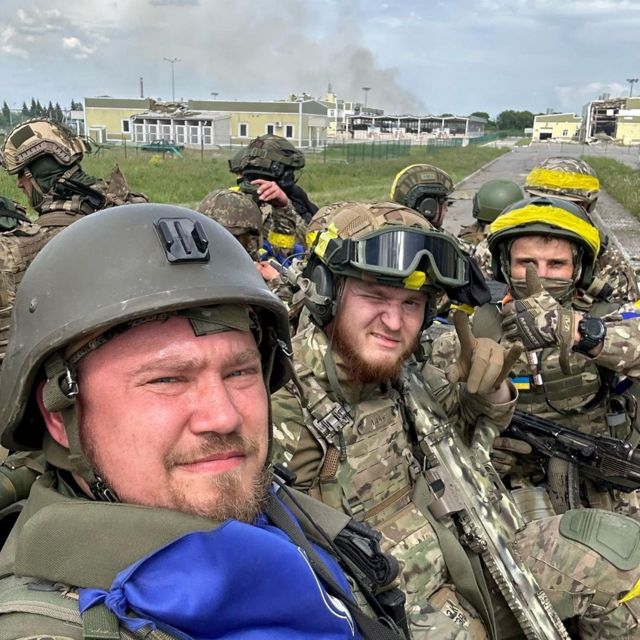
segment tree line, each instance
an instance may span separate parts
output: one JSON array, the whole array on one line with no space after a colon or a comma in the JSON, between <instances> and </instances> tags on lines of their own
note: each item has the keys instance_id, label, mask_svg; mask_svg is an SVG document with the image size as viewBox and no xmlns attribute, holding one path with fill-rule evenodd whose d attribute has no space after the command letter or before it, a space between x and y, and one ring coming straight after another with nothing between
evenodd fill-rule
<instances>
[{"instance_id":1,"label":"tree line","mask_svg":"<svg viewBox=\"0 0 640 640\"><path fill-rule=\"evenodd\" d=\"M11 109L5 100L0 111L0 126L5 128L16 124L26 119L37 117L47 117L59 122L64 122L65 116L63 109L57 101L54 105L50 100L46 106L38 100L32 97L29 105L25 100L20 110ZM71 99L70 110L82 110L83 107L82 102Z\"/></svg>"},{"instance_id":2,"label":"tree line","mask_svg":"<svg viewBox=\"0 0 640 640\"><path fill-rule=\"evenodd\" d=\"M522 111L510 110L505 110L498 114L494 121L487 112L474 112L469 115L480 117L487 120L486 130L496 129L501 131L516 130L522 130L533 127L535 114L526 110Z\"/></svg>"}]
</instances>

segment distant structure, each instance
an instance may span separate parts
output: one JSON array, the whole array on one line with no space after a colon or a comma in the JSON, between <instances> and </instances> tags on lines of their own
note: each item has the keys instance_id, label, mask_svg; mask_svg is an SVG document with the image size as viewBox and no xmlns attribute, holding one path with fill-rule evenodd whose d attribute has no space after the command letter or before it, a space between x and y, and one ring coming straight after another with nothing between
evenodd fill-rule
<instances>
[{"instance_id":1,"label":"distant structure","mask_svg":"<svg viewBox=\"0 0 640 640\"><path fill-rule=\"evenodd\" d=\"M534 117L532 136L532 141L543 141L547 140L560 141L569 141L577 139L578 132L582 123L582 118L572 113L548 113L550 114L538 115Z\"/></svg>"},{"instance_id":2,"label":"distant structure","mask_svg":"<svg viewBox=\"0 0 640 640\"><path fill-rule=\"evenodd\" d=\"M605 97L588 103L583 107L583 125L580 130L579 135L580 141L605 140L611 140L626 145L635 145L640 144L640 97L616 98Z\"/></svg>"},{"instance_id":3,"label":"distant structure","mask_svg":"<svg viewBox=\"0 0 640 640\"><path fill-rule=\"evenodd\" d=\"M196 100L164 102L150 98L124 99L104 96L84 98L84 111L77 113L84 119L74 124L77 131L82 130L97 143L121 143L144 144L162 139L193 148L208 148L220 146L241 146L258 136L271 133L285 137L297 146L304 148L325 146L328 139L344 141L364 141L405 140L418 144L467 144L470 140L484 135L486 120L473 116L441 116L404 114L387 116L382 109L365 105L361 102L340 100L331 90L320 100L306 94L289 96L286 100L256 101Z\"/></svg>"}]
</instances>

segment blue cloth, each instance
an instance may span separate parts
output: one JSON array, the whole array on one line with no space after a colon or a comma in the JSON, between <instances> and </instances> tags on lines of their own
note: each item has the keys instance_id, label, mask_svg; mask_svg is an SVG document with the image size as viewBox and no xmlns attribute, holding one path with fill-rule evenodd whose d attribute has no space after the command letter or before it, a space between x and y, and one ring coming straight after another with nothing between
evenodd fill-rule
<instances>
[{"instance_id":1,"label":"blue cloth","mask_svg":"<svg viewBox=\"0 0 640 640\"><path fill-rule=\"evenodd\" d=\"M638 312L630 311L626 311L621 314L622 318L624 319L628 319L640 317L640 313Z\"/></svg>"},{"instance_id":2,"label":"blue cloth","mask_svg":"<svg viewBox=\"0 0 640 640\"><path fill-rule=\"evenodd\" d=\"M275 258L282 266L290 266L293 257L299 257L305 254L305 250L302 244L296 243L293 247L290 255L286 256L276 252L270 242L264 240L260 256L260 260L265 261L271 258Z\"/></svg>"},{"instance_id":3,"label":"blue cloth","mask_svg":"<svg viewBox=\"0 0 640 640\"><path fill-rule=\"evenodd\" d=\"M254 525L229 520L213 531L189 533L133 564L119 573L108 592L97 589L80 589L79 605L81 612L102 603L116 615L125 627L135 630L149 624L185 640L241 639L260 640L280 639L284 640L361 638L359 631L343 604L328 594L313 571L305 554L279 529L269 524L262 515ZM347 581L334 559L318 547L314 547L345 592L350 593Z\"/></svg>"}]
</instances>

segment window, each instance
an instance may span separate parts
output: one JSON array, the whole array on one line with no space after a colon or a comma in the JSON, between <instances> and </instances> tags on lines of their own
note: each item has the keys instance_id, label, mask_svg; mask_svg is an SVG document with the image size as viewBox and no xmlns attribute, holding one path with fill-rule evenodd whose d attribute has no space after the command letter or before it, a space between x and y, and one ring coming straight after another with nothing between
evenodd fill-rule
<instances>
[{"instance_id":1,"label":"window","mask_svg":"<svg viewBox=\"0 0 640 640\"><path fill-rule=\"evenodd\" d=\"M130 133L130 121L127 119L123 119L121 122L121 129L122 133Z\"/></svg>"},{"instance_id":2,"label":"window","mask_svg":"<svg viewBox=\"0 0 640 640\"><path fill-rule=\"evenodd\" d=\"M285 137L288 138L293 138L294 134L294 129L293 125L287 124L285 128Z\"/></svg>"},{"instance_id":3,"label":"window","mask_svg":"<svg viewBox=\"0 0 640 640\"><path fill-rule=\"evenodd\" d=\"M244 138L248 137L248 124L246 123L239 123L239 131L238 133L239 137L243 137Z\"/></svg>"},{"instance_id":4,"label":"window","mask_svg":"<svg viewBox=\"0 0 640 640\"><path fill-rule=\"evenodd\" d=\"M562 133L563 138L568 136L568 130L566 129L564 129Z\"/></svg>"},{"instance_id":5,"label":"window","mask_svg":"<svg viewBox=\"0 0 640 640\"><path fill-rule=\"evenodd\" d=\"M273 124L267 124L266 129L266 134L271 134L271 135L275 134L275 125Z\"/></svg>"},{"instance_id":6,"label":"window","mask_svg":"<svg viewBox=\"0 0 640 640\"><path fill-rule=\"evenodd\" d=\"M328 112L328 117L335 117L335 109L329 109Z\"/></svg>"}]
</instances>

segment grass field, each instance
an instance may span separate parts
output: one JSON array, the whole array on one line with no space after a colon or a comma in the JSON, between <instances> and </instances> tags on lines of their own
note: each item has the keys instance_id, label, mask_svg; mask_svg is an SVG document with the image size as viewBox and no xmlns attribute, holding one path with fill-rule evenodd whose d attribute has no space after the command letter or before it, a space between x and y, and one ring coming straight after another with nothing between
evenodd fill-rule
<instances>
[{"instance_id":1,"label":"grass field","mask_svg":"<svg viewBox=\"0 0 640 640\"><path fill-rule=\"evenodd\" d=\"M310 198L320 206L340 200L356 200L371 201L387 199L392 181L397 172L409 164L420 163L435 164L449 173L456 182L508 150L487 147L443 148L412 147L409 155L383 160L368 160L352 164L341 162L324 163L322 155L308 157L307 165L301 172L299 183L309 194ZM227 153L201 158L199 151L187 151L182 159L163 158L128 148L126 159L122 148L102 149L99 154L87 156L83 162L84 171L98 177L107 177L116 162L120 165L133 191L143 191L153 202L172 203L193 207L209 192L215 188L232 186L235 180L228 170ZM0 171L0 194L16 199L26 205L24 197L15 185L15 177Z\"/></svg>"},{"instance_id":2,"label":"grass field","mask_svg":"<svg viewBox=\"0 0 640 640\"><path fill-rule=\"evenodd\" d=\"M592 156L584 156L585 160L594 168L600 180L602 187L619 203L632 214L640 218L640 171L612 159Z\"/></svg>"}]
</instances>

